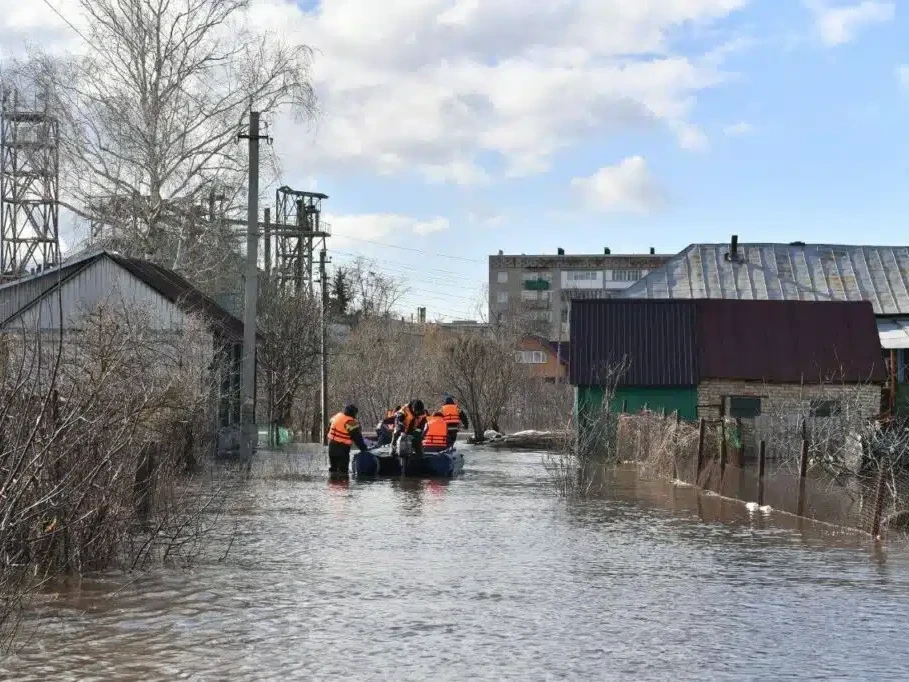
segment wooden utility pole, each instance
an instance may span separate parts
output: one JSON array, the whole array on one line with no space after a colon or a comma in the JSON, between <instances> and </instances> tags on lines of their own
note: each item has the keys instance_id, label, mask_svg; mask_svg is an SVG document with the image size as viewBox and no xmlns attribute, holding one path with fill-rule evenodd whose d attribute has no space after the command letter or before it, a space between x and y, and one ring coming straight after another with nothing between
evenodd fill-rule
<instances>
[{"instance_id":1,"label":"wooden utility pole","mask_svg":"<svg viewBox=\"0 0 909 682\"><path fill-rule=\"evenodd\" d=\"M327 325L329 302L328 281L326 268L327 258L326 250L320 250L319 263L321 291L321 317L320 329L321 337L320 341L321 363L321 405L322 427L322 444L327 446L328 428L329 419L328 412L329 408L328 401L328 363L327 340Z\"/></svg>"},{"instance_id":2,"label":"wooden utility pole","mask_svg":"<svg viewBox=\"0 0 909 682\"><path fill-rule=\"evenodd\" d=\"M243 355L241 393L241 455L248 461L256 451L257 438L254 403L255 399L256 335L258 284L257 253L258 242L259 128L259 112L251 111L249 115L249 134L239 136L248 139L249 149L249 162L246 271L244 317Z\"/></svg>"}]
</instances>

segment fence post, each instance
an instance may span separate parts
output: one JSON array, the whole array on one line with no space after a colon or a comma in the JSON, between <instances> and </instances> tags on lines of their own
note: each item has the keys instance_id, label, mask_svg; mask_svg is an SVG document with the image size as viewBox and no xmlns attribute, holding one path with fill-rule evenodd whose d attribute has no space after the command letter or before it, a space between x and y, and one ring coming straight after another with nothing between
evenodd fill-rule
<instances>
[{"instance_id":1,"label":"fence post","mask_svg":"<svg viewBox=\"0 0 909 682\"><path fill-rule=\"evenodd\" d=\"M622 414L626 414L627 412L628 407L628 403L627 399L624 399L622 403Z\"/></svg>"},{"instance_id":2,"label":"fence post","mask_svg":"<svg viewBox=\"0 0 909 682\"><path fill-rule=\"evenodd\" d=\"M725 407L725 399L724 399L720 409L720 421L721 434L720 451L720 483L718 492L722 495L722 487L727 459L726 424L725 421L726 412Z\"/></svg>"},{"instance_id":3,"label":"fence post","mask_svg":"<svg viewBox=\"0 0 909 682\"><path fill-rule=\"evenodd\" d=\"M763 506L764 502L766 463L766 444L764 440L761 440L759 446L759 470L758 493L758 505Z\"/></svg>"},{"instance_id":4,"label":"fence post","mask_svg":"<svg viewBox=\"0 0 909 682\"><path fill-rule=\"evenodd\" d=\"M698 445L695 480L694 481L695 485L700 485L700 477L703 467L703 462L705 439L705 433L706 425L705 420L702 416L699 420Z\"/></svg>"},{"instance_id":5,"label":"fence post","mask_svg":"<svg viewBox=\"0 0 909 682\"><path fill-rule=\"evenodd\" d=\"M803 439L801 447L799 478L799 483L797 513L798 516L803 516L806 488L806 481L808 458L808 446L809 444L807 439Z\"/></svg>"},{"instance_id":6,"label":"fence post","mask_svg":"<svg viewBox=\"0 0 909 682\"><path fill-rule=\"evenodd\" d=\"M884 465L882 461L879 465L879 470L876 488L876 497L873 521L871 534L874 539L879 539L881 527L881 520L883 509L883 503L886 492L885 484Z\"/></svg>"}]
</instances>

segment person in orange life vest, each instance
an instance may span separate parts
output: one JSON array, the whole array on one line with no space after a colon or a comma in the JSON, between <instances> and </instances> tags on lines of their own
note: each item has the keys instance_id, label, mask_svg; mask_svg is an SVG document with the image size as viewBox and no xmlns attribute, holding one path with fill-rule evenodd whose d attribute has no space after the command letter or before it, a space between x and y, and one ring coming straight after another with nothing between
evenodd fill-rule
<instances>
[{"instance_id":1,"label":"person in orange life vest","mask_svg":"<svg viewBox=\"0 0 909 682\"><path fill-rule=\"evenodd\" d=\"M335 415L330 421L328 435L328 443L329 469L330 473L340 473L348 471L350 450L355 443L362 453L369 449L363 437L359 423L356 418L358 411L356 405L348 404L343 411Z\"/></svg>"},{"instance_id":2,"label":"person in orange life vest","mask_svg":"<svg viewBox=\"0 0 909 682\"><path fill-rule=\"evenodd\" d=\"M413 447L414 455L419 457L423 456L422 439L423 431L426 421L426 411L422 400L413 400L399 410L396 416L394 433L392 440L392 447L395 451L400 438L405 435L410 437Z\"/></svg>"},{"instance_id":3,"label":"person in orange life vest","mask_svg":"<svg viewBox=\"0 0 909 682\"><path fill-rule=\"evenodd\" d=\"M467 430L469 427L469 421L466 414L456 403L453 397L446 396L440 411L448 426L447 445L450 449L456 442L460 424Z\"/></svg>"},{"instance_id":4,"label":"person in orange life vest","mask_svg":"<svg viewBox=\"0 0 909 682\"><path fill-rule=\"evenodd\" d=\"M448 441L448 426L442 412L437 412L430 416L427 420L423 435L423 442L424 450L428 452L440 452L449 448Z\"/></svg>"},{"instance_id":5,"label":"person in orange life vest","mask_svg":"<svg viewBox=\"0 0 909 682\"><path fill-rule=\"evenodd\" d=\"M393 409L386 411L385 416L379 424L376 430L377 438L376 445L380 446L391 443L397 414L403 407L399 405Z\"/></svg>"}]
</instances>

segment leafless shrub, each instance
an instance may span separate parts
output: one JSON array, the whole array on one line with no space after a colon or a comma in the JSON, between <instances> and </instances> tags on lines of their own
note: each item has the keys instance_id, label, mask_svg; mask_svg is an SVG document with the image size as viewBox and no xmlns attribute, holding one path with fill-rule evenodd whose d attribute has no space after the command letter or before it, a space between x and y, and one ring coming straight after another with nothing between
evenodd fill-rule
<instances>
[{"instance_id":1,"label":"leafless shrub","mask_svg":"<svg viewBox=\"0 0 909 682\"><path fill-rule=\"evenodd\" d=\"M212 356L210 336L189 322L181 331L161 331L150 311L110 304L99 307L75 322L70 332L53 334L26 323L0 335L3 354L0 369L0 517L0 636L4 645L12 644L18 614L30 595L55 578L111 569L134 570L162 561L186 563L199 552L203 538L221 507L223 481L218 477L186 479L187 469L194 469L210 450L214 420L210 379L218 358Z\"/></svg>"}]
</instances>

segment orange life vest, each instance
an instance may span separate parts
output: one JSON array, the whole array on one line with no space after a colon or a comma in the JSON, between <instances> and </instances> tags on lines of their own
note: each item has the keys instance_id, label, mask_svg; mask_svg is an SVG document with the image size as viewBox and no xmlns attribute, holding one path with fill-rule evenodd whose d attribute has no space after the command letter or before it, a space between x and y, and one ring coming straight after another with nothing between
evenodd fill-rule
<instances>
[{"instance_id":1,"label":"orange life vest","mask_svg":"<svg viewBox=\"0 0 909 682\"><path fill-rule=\"evenodd\" d=\"M356 419L342 413L338 413L330 421L328 436L329 441L337 442L343 445L353 445L353 439L349 432L359 427L358 426Z\"/></svg>"},{"instance_id":2,"label":"orange life vest","mask_svg":"<svg viewBox=\"0 0 909 682\"><path fill-rule=\"evenodd\" d=\"M444 418L433 416L428 419L426 428L423 439L424 446L429 447L447 447L448 427Z\"/></svg>"},{"instance_id":3,"label":"orange life vest","mask_svg":"<svg viewBox=\"0 0 909 682\"><path fill-rule=\"evenodd\" d=\"M446 404L441 407L441 412L446 423L448 424L449 428L458 428L461 422L459 407L455 404Z\"/></svg>"},{"instance_id":4,"label":"orange life vest","mask_svg":"<svg viewBox=\"0 0 909 682\"><path fill-rule=\"evenodd\" d=\"M409 406L404 405L400 413L404 415L403 426L403 431L405 434L421 430L426 422L426 414L418 416L414 415Z\"/></svg>"}]
</instances>

